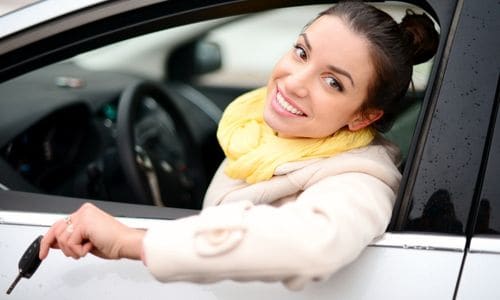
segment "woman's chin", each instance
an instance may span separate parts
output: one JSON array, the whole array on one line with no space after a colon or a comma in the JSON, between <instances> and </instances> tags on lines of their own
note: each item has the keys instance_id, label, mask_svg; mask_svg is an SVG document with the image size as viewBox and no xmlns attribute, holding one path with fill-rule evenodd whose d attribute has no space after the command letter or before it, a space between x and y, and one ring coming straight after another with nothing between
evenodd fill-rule
<instances>
[{"instance_id":1,"label":"woman's chin","mask_svg":"<svg viewBox=\"0 0 500 300\"><path fill-rule=\"evenodd\" d=\"M269 126L276 134L276 135L282 137L282 135L289 135L283 129L283 125L282 125L271 117L267 116L266 112L265 114L264 112L264 121L268 127Z\"/></svg>"}]
</instances>

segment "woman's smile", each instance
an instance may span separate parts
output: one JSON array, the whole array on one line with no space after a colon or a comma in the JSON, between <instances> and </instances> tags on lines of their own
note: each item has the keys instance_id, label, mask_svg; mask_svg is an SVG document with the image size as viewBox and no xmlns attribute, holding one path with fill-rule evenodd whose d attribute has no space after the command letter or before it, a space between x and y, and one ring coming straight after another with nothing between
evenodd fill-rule
<instances>
[{"instance_id":1,"label":"woman's smile","mask_svg":"<svg viewBox=\"0 0 500 300\"><path fill-rule=\"evenodd\" d=\"M277 88L275 92L274 102L273 100L272 105L272 106L277 113L281 115L288 116L295 116L293 117L300 116L307 116L293 101L284 95L283 95L281 91Z\"/></svg>"}]
</instances>

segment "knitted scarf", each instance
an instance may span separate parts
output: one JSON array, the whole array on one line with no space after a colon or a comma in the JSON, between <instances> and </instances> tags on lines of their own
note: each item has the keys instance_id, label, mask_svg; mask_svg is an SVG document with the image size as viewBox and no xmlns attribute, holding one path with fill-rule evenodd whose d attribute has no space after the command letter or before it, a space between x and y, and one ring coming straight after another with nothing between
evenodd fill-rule
<instances>
[{"instance_id":1,"label":"knitted scarf","mask_svg":"<svg viewBox=\"0 0 500 300\"><path fill-rule=\"evenodd\" d=\"M248 183L254 183L270 179L273 175L276 168L284 163L315 158L328 157L346 151L368 145L373 139L375 135L374 129L366 128L356 131L342 129L330 136L323 138L280 138L275 133L265 122L263 118L264 105L267 91L264 87L240 96L229 105L224 112L218 127L217 138L228 160L225 170L226 175L232 178L244 180Z\"/></svg>"}]
</instances>

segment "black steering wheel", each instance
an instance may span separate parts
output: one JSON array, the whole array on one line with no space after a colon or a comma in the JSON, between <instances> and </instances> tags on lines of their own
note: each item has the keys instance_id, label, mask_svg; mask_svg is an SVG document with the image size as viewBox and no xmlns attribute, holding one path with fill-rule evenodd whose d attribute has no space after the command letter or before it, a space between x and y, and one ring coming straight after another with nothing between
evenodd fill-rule
<instances>
[{"instance_id":1,"label":"black steering wheel","mask_svg":"<svg viewBox=\"0 0 500 300\"><path fill-rule=\"evenodd\" d=\"M118 153L126 179L138 203L183 208L200 208L206 184L200 152L181 111L174 101L172 95L165 88L158 84L150 81L141 81L127 87L123 92L119 101L117 121L117 135Z\"/></svg>"}]
</instances>

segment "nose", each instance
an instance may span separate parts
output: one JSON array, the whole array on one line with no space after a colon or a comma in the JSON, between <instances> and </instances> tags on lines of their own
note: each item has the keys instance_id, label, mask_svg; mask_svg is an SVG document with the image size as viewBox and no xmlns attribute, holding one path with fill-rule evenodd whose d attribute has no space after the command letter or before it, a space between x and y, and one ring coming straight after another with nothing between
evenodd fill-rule
<instances>
[{"instance_id":1,"label":"nose","mask_svg":"<svg viewBox=\"0 0 500 300\"><path fill-rule=\"evenodd\" d=\"M302 67L304 68L297 69L290 73L285 82L287 92L294 94L296 97L303 98L308 95L309 87L309 82L312 76L306 67Z\"/></svg>"}]
</instances>

